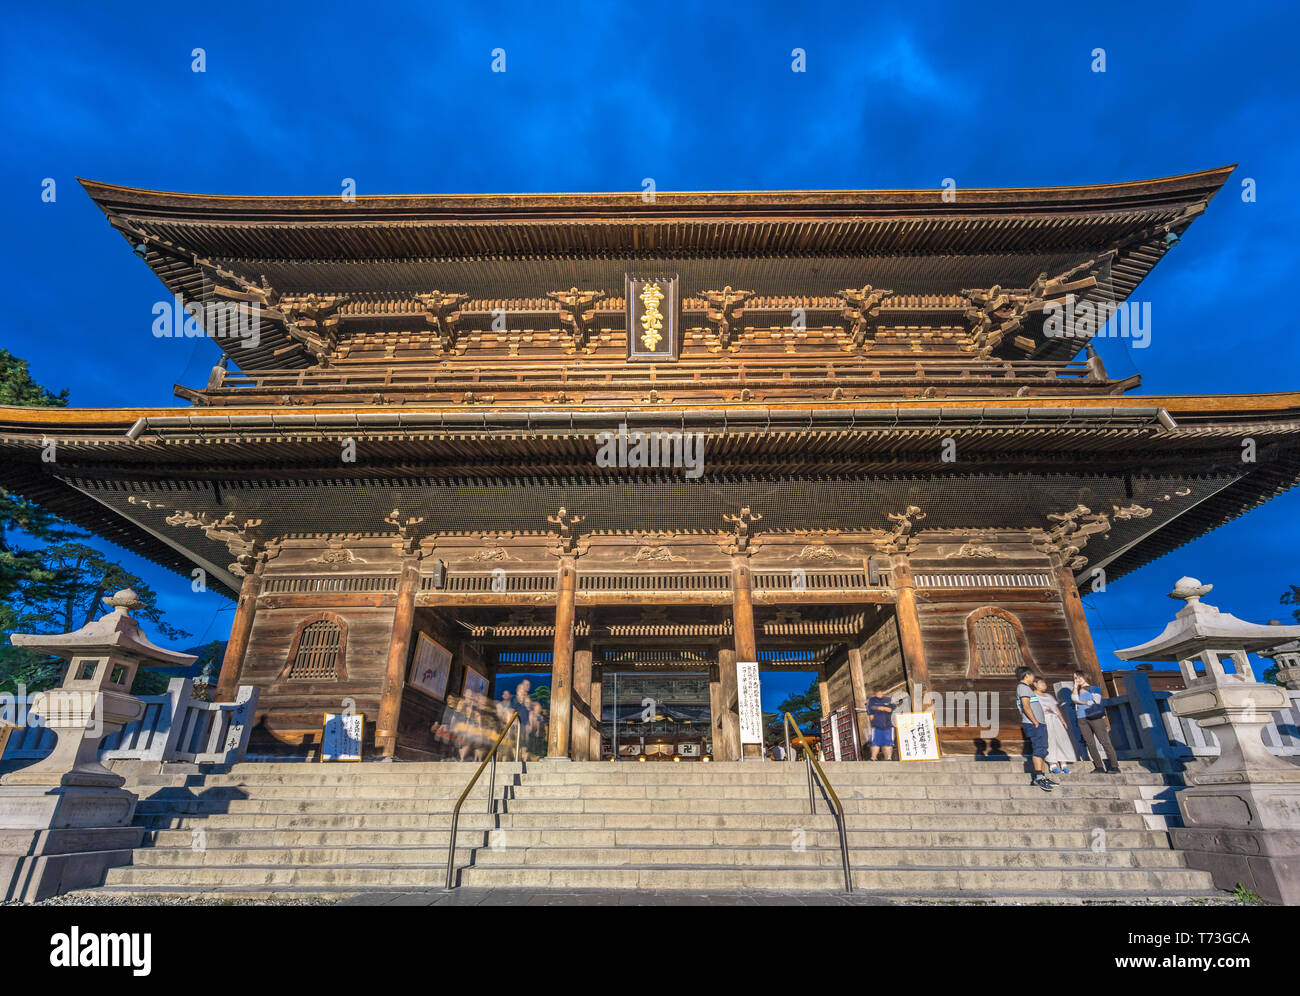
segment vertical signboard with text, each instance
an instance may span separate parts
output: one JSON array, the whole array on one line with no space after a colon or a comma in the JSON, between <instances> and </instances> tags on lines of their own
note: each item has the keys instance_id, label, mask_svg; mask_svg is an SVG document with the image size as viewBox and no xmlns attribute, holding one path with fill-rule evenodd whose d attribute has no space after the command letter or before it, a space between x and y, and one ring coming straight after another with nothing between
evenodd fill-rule
<instances>
[{"instance_id":1,"label":"vertical signboard with text","mask_svg":"<svg viewBox=\"0 0 1300 996\"><path fill-rule=\"evenodd\" d=\"M759 667L757 662L736 662L740 737L743 754L743 747L748 744L763 744L763 738Z\"/></svg>"},{"instance_id":2,"label":"vertical signboard with text","mask_svg":"<svg viewBox=\"0 0 1300 996\"><path fill-rule=\"evenodd\" d=\"M680 304L679 285L677 274L643 275L628 274L625 278L625 292L627 331L627 357L629 361L672 362L680 355L680 335L679 322Z\"/></svg>"}]
</instances>

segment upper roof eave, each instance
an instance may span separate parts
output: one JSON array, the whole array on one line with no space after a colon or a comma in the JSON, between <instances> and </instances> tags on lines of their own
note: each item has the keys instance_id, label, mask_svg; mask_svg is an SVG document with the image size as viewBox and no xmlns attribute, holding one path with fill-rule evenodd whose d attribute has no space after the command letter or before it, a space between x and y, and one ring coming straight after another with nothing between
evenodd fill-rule
<instances>
[{"instance_id":1,"label":"upper roof eave","mask_svg":"<svg viewBox=\"0 0 1300 996\"><path fill-rule=\"evenodd\" d=\"M945 202L942 188L899 190L726 191L657 192L652 203L644 202L642 192L392 195L359 195L349 202L338 196L221 195L162 191L116 185L78 178L87 193L106 214L122 213L178 220L241 223L327 220L332 223L382 220L475 221L530 220L578 221L623 217L639 222L663 218L891 216L970 215L1013 213L1071 213L1108 210L1133 210L1207 201L1218 191L1234 168L1235 164L1174 176L1104 184L1044 187L958 189L956 198Z\"/></svg>"},{"instance_id":2,"label":"upper roof eave","mask_svg":"<svg viewBox=\"0 0 1300 996\"><path fill-rule=\"evenodd\" d=\"M1176 417L1181 414L1300 415L1300 391L1227 395L1128 395L1122 399L1092 396L1074 397L950 398L865 401L802 404L706 405L566 405L565 411L594 413L640 411L668 415L690 415L693 411L723 407L730 411L787 411L850 412L856 409L947 412L957 410L977 413L983 410L1063 409L1096 410L1099 414L1144 409L1164 409ZM129 425L142 418L182 417L217 424L230 418L265 415L283 410L280 406L203 408L188 407L126 408L45 408L0 405L0 425L53 427ZM465 406L324 405L292 410L300 416L314 413L374 416L378 413L417 415L466 412ZM542 408L535 406L475 406L472 411L476 415L493 412L536 412Z\"/></svg>"}]
</instances>

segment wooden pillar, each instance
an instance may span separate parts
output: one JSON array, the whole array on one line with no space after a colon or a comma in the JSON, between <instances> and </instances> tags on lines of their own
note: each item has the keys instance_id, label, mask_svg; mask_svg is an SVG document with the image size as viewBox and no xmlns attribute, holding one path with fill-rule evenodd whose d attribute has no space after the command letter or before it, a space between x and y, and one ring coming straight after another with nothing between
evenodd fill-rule
<instances>
[{"instance_id":1,"label":"wooden pillar","mask_svg":"<svg viewBox=\"0 0 1300 996\"><path fill-rule=\"evenodd\" d=\"M709 677L710 725L710 735L711 755L714 760L723 760L722 751L722 742L724 738L722 732L724 711L720 670L719 664L715 662L710 666Z\"/></svg>"},{"instance_id":2,"label":"wooden pillar","mask_svg":"<svg viewBox=\"0 0 1300 996\"><path fill-rule=\"evenodd\" d=\"M824 666L818 669L818 687L820 702L821 714L823 718L828 717L832 711L830 698L828 681L826 673L826 668Z\"/></svg>"},{"instance_id":3,"label":"wooden pillar","mask_svg":"<svg viewBox=\"0 0 1300 996\"><path fill-rule=\"evenodd\" d=\"M1090 682L1104 690L1102 672L1079 593L1072 573L1065 565L1058 565L1055 569L1055 575L1061 591L1064 614L1071 638L1078 667L1088 674Z\"/></svg>"},{"instance_id":4,"label":"wooden pillar","mask_svg":"<svg viewBox=\"0 0 1300 996\"><path fill-rule=\"evenodd\" d=\"M394 757L397 744L397 732L407 664L414 624L415 596L419 586L419 572L416 566L409 563L404 567L398 589L397 600L375 733L375 749L385 757Z\"/></svg>"},{"instance_id":5,"label":"wooden pillar","mask_svg":"<svg viewBox=\"0 0 1300 996\"><path fill-rule=\"evenodd\" d=\"M746 562L737 560L733 565L732 578L733 622L736 659L742 661L757 661L757 653L753 605L752 600L752 583L750 569Z\"/></svg>"},{"instance_id":6,"label":"wooden pillar","mask_svg":"<svg viewBox=\"0 0 1300 996\"><path fill-rule=\"evenodd\" d=\"M575 639L574 629L576 592L576 567L572 557L561 558L557 586L556 617L550 697L550 733L548 747L548 758L570 758L571 736L572 689Z\"/></svg>"},{"instance_id":7,"label":"wooden pillar","mask_svg":"<svg viewBox=\"0 0 1300 996\"><path fill-rule=\"evenodd\" d=\"M923 697L929 686L927 664L916 605L913 575L906 559L896 557L893 569L893 577L897 595L896 608L896 617L908 686L907 691L911 699L911 708L918 712L923 710Z\"/></svg>"},{"instance_id":8,"label":"wooden pillar","mask_svg":"<svg viewBox=\"0 0 1300 996\"><path fill-rule=\"evenodd\" d=\"M870 744L870 717L865 711L869 693L866 685L861 653L857 646L850 646L847 651L847 659L854 702L855 720L859 738L859 744Z\"/></svg>"},{"instance_id":9,"label":"wooden pillar","mask_svg":"<svg viewBox=\"0 0 1300 996\"><path fill-rule=\"evenodd\" d=\"M738 685L736 667L737 656L734 650L725 647L720 650L718 663L720 716L714 721L714 759L720 761L740 761L740 736L738 706Z\"/></svg>"},{"instance_id":10,"label":"wooden pillar","mask_svg":"<svg viewBox=\"0 0 1300 996\"><path fill-rule=\"evenodd\" d=\"M729 668L729 677L724 673L724 696L727 707L723 718L734 716L735 728L735 758L739 760L743 756L761 757L762 745L750 744L741 746L740 741L738 705L738 685L735 666L735 661L757 661L757 652L754 613L752 599L752 580L748 562L738 557L733 563L732 580L733 610L733 624L735 655Z\"/></svg>"},{"instance_id":11,"label":"wooden pillar","mask_svg":"<svg viewBox=\"0 0 1300 996\"><path fill-rule=\"evenodd\" d=\"M256 605L262 584L261 572L262 566L260 561L256 568L245 575L236 604L236 609L219 676L215 701L231 703L235 700L254 620Z\"/></svg>"},{"instance_id":12,"label":"wooden pillar","mask_svg":"<svg viewBox=\"0 0 1300 996\"><path fill-rule=\"evenodd\" d=\"M590 708L592 719L591 727L589 734L588 759L595 761L602 761L601 738L602 740L601 726L603 714L602 707L602 698L603 676L598 670L593 677L590 690Z\"/></svg>"},{"instance_id":13,"label":"wooden pillar","mask_svg":"<svg viewBox=\"0 0 1300 996\"><path fill-rule=\"evenodd\" d=\"M590 738L592 724L589 718L591 706L592 672L592 652L590 635L577 638L575 645L572 685L572 756L574 760L589 760Z\"/></svg>"}]
</instances>

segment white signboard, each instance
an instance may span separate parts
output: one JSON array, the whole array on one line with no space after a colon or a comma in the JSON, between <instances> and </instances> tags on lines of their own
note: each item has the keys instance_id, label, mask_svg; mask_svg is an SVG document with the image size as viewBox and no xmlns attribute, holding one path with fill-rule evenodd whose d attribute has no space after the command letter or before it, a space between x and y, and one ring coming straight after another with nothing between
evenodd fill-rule
<instances>
[{"instance_id":1,"label":"white signboard","mask_svg":"<svg viewBox=\"0 0 1300 996\"><path fill-rule=\"evenodd\" d=\"M897 713L894 715L898 755L900 761L939 761L940 757L933 713L927 712Z\"/></svg>"},{"instance_id":2,"label":"white signboard","mask_svg":"<svg viewBox=\"0 0 1300 996\"><path fill-rule=\"evenodd\" d=\"M322 761L361 761L364 714L357 713L325 714L322 739L321 756Z\"/></svg>"},{"instance_id":3,"label":"white signboard","mask_svg":"<svg viewBox=\"0 0 1300 996\"><path fill-rule=\"evenodd\" d=\"M737 662L738 706L741 744L762 744L764 740L762 726L759 666L757 662Z\"/></svg>"}]
</instances>

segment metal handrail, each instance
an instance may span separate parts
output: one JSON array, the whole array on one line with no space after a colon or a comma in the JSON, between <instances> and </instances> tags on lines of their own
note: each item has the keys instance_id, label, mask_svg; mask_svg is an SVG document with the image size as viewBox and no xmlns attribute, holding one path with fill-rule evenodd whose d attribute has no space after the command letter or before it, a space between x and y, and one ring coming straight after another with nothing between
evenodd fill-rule
<instances>
[{"instance_id":1,"label":"metal handrail","mask_svg":"<svg viewBox=\"0 0 1300 996\"><path fill-rule=\"evenodd\" d=\"M497 737L487 755L479 765L466 787L458 799L453 810L448 851L446 880L444 891L450 891L454 888L453 882L454 857L456 849L458 823L461 807L486 766L491 762L491 769L489 791L487 801L487 811L491 814L494 799L496 764L496 756L499 748L511 726L519 720L519 712L512 712L511 716Z\"/></svg>"},{"instance_id":2,"label":"metal handrail","mask_svg":"<svg viewBox=\"0 0 1300 996\"><path fill-rule=\"evenodd\" d=\"M832 803L837 819L845 886L845 892L852 892L852 882L848 844L843 806L825 773L814 751L811 740L803 735L790 713L786 711L783 716L783 723L788 744L790 742L789 731L792 726L796 734L792 742L803 749L808 776L810 813L816 814L813 775L814 765L818 776Z\"/></svg>"}]
</instances>

